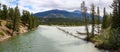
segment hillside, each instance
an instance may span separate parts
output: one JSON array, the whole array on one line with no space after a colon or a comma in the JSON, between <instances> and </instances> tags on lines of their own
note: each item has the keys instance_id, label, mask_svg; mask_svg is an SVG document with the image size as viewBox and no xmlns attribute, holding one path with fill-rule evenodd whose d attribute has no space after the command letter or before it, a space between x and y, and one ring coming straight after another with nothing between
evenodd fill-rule
<instances>
[{"instance_id":1,"label":"hillside","mask_svg":"<svg viewBox=\"0 0 120 52\"><path fill-rule=\"evenodd\" d=\"M35 16L41 18L39 17L43 17L43 18L49 15L50 16L52 14L57 15L55 16L59 15L63 16L67 18L76 18L74 17L79 18L83 18L81 12L82 11L76 10L72 12L66 11L67 10L62 10L54 9L56 10L52 10L41 12L40 12L33 14ZM88 14L87 12L87 16L90 16L89 12Z\"/></svg>"}]
</instances>

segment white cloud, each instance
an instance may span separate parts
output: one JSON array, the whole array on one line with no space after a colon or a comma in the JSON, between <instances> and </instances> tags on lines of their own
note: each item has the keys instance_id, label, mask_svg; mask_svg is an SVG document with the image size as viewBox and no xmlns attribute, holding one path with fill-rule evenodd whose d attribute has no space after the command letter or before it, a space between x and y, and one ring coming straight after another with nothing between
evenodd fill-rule
<instances>
[{"instance_id":1,"label":"white cloud","mask_svg":"<svg viewBox=\"0 0 120 52\"><path fill-rule=\"evenodd\" d=\"M34 13L38 12L43 11L54 9L69 10L69 11L73 10L80 9L80 5L82 2L83 1L87 2L86 3L87 8L88 6L88 11L90 11L90 5L93 3L97 6L95 7L99 6L101 11L101 16L102 14L103 8L106 7L106 10L107 8L108 12L112 12L112 11L109 6L111 5L112 1L113 0L2 0L1 2L0 0L1 3L6 4L12 7L15 7L17 5L13 4L15 2L11 3L8 3L14 1L18 1L19 8L22 10L25 9ZM25 7L27 6L31 6L33 8Z\"/></svg>"}]
</instances>

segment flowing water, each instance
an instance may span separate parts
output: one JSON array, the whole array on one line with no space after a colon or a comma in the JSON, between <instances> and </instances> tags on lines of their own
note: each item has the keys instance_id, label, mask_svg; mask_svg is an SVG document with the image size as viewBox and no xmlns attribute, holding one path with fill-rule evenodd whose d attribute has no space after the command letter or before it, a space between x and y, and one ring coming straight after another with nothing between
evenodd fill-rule
<instances>
[{"instance_id":1,"label":"flowing water","mask_svg":"<svg viewBox=\"0 0 120 52\"><path fill-rule=\"evenodd\" d=\"M22 34L24 35L19 35L11 38L0 43L0 52L103 52L102 50L98 50L98 49L93 46L95 45L89 42L84 41L80 39L75 38L67 34L66 34L63 32L57 29L56 27L52 26L40 26L34 31L33 31L26 33Z\"/></svg>"}]
</instances>

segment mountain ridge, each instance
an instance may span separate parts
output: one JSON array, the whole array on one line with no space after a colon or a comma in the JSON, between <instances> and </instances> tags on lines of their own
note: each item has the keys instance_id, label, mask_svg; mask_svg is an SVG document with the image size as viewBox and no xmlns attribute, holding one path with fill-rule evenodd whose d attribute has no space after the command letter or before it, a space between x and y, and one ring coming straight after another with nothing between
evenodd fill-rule
<instances>
[{"instance_id":1,"label":"mountain ridge","mask_svg":"<svg viewBox=\"0 0 120 52\"><path fill-rule=\"evenodd\" d=\"M83 18L82 13L80 10L76 10L72 12L71 12L64 10L55 9L46 11L43 12L39 12L32 15L39 18L44 18L44 17L47 18L48 17L48 19L51 13L53 17L54 14L55 15L58 17L59 16L64 16L66 18ZM86 15L87 15L90 20L91 18L91 14L90 13L86 13ZM56 16L54 16L54 17L55 17ZM101 17L101 16L100 15L100 17ZM47 16L47 17L46 17L46 16Z\"/></svg>"}]
</instances>

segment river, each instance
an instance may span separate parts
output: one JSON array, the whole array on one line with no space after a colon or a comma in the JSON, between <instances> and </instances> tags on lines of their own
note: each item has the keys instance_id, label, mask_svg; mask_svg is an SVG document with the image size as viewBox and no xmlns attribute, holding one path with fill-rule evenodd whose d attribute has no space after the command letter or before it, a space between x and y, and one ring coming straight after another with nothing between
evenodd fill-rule
<instances>
[{"instance_id":1,"label":"river","mask_svg":"<svg viewBox=\"0 0 120 52\"><path fill-rule=\"evenodd\" d=\"M63 32L59 30L54 26L39 26L36 30L26 33L16 36L13 37L0 43L0 52L103 52L103 51L96 48L95 48L93 43L87 42L80 39L78 39L69 35L68 35Z\"/></svg>"}]
</instances>

